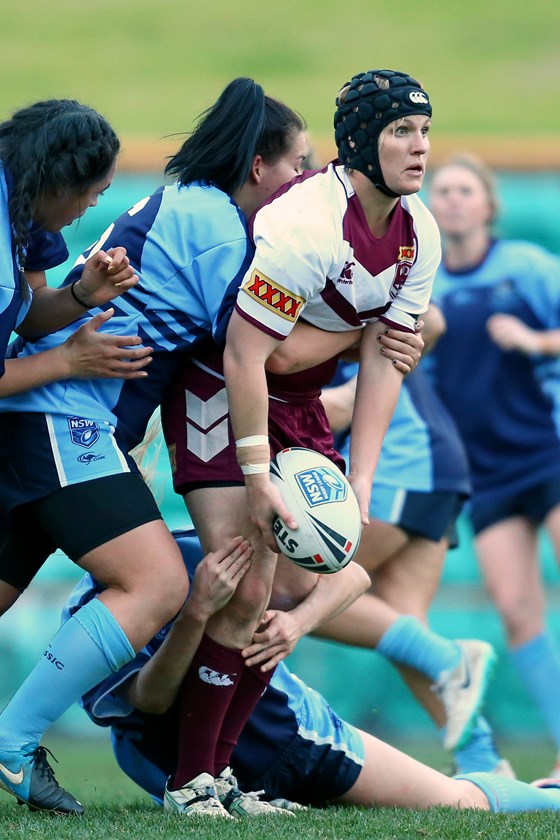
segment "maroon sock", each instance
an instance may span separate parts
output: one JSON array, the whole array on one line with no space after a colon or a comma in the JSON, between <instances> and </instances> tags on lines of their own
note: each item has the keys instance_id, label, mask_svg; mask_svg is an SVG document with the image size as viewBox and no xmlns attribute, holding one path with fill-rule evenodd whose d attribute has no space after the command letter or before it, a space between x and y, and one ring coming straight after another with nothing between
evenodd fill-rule
<instances>
[{"instance_id":1,"label":"maroon sock","mask_svg":"<svg viewBox=\"0 0 560 840\"><path fill-rule=\"evenodd\" d=\"M226 767L230 764L232 752L247 721L269 683L274 673L274 669L264 673L259 670L260 666L249 667L245 666L231 702L224 718L217 742L215 753L214 775L217 776Z\"/></svg>"},{"instance_id":2,"label":"maroon sock","mask_svg":"<svg viewBox=\"0 0 560 840\"><path fill-rule=\"evenodd\" d=\"M204 771L214 775L215 751L222 724L238 685L244 668L244 661L239 650L226 648L204 635L182 684L179 696L180 722L178 760L174 778L174 788L178 789Z\"/></svg>"}]
</instances>

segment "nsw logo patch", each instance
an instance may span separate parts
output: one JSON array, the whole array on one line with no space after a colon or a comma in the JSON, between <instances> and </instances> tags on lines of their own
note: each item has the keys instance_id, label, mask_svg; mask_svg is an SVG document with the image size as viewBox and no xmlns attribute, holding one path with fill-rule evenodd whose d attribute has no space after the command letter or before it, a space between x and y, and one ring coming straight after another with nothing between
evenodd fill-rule
<instances>
[{"instance_id":1,"label":"nsw logo patch","mask_svg":"<svg viewBox=\"0 0 560 840\"><path fill-rule=\"evenodd\" d=\"M301 307L306 301L302 298L293 294L278 284L273 282L260 271L254 268L249 279L241 288L261 304L285 319L293 322L297 320Z\"/></svg>"},{"instance_id":2,"label":"nsw logo patch","mask_svg":"<svg viewBox=\"0 0 560 840\"><path fill-rule=\"evenodd\" d=\"M345 500L347 496L347 486L334 471L327 467L321 467L297 472L294 477L304 496L309 505L313 507L331 502L341 502Z\"/></svg>"},{"instance_id":3,"label":"nsw logo patch","mask_svg":"<svg viewBox=\"0 0 560 840\"><path fill-rule=\"evenodd\" d=\"M67 420L72 443L85 448L91 448L100 438L99 424L94 421L88 419L76 417L69 417Z\"/></svg>"}]
</instances>

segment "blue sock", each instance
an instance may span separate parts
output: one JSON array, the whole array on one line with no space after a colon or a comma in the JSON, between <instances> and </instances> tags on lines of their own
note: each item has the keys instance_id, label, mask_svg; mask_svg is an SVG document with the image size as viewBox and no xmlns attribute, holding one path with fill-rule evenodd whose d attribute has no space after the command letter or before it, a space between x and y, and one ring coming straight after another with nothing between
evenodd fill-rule
<instances>
[{"instance_id":1,"label":"blue sock","mask_svg":"<svg viewBox=\"0 0 560 840\"><path fill-rule=\"evenodd\" d=\"M85 605L59 629L41 659L0 715L0 742L4 750L15 751L22 749L31 750L37 746L45 730L88 690L134 657L135 653L120 625L101 601L94 599Z\"/></svg>"},{"instance_id":2,"label":"blue sock","mask_svg":"<svg viewBox=\"0 0 560 840\"><path fill-rule=\"evenodd\" d=\"M550 633L544 632L517 648L510 650L510 656L526 688L545 720L556 746L556 750L560 750L560 716L558 712L558 689L560 685L560 653L558 647Z\"/></svg>"},{"instance_id":3,"label":"blue sock","mask_svg":"<svg viewBox=\"0 0 560 840\"><path fill-rule=\"evenodd\" d=\"M376 649L385 656L397 663L409 666L428 676L433 683L437 680L442 671L454 668L458 663L461 655L459 647L454 641L445 638L427 628L419 619L410 615L404 615L399 617L383 635L379 641Z\"/></svg>"},{"instance_id":4,"label":"blue sock","mask_svg":"<svg viewBox=\"0 0 560 840\"><path fill-rule=\"evenodd\" d=\"M488 799L491 812L496 812L510 813L526 811L555 810L560 810L560 789L541 789L520 781L507 778L488 773L463 774L454 778L470 781L482 790Z\"/></svg>"},{"instance_id":5,"label":"blue sock","mask_svg":"<svg viewBox=\"0 0 560 840\"><path fill-rule=\"evenodd\" d=\"M480 771L491 772L498 765L501 759L494 743L492 729L484 717L478 716L475 725L468 742L463 748L454 752L454 757L458 772L469 773Z\"/></svg>"}]
</instances>

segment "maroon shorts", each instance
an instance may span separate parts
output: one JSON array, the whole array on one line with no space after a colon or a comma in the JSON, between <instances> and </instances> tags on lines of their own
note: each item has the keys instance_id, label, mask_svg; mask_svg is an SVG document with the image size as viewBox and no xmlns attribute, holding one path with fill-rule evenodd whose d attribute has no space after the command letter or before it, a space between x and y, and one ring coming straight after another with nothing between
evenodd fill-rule
<instances>
[{"instance_id":1,"label":"maroon shorts","mask_svg":"<svg viewBox=\"0 0 560 840\"><path fill-rule=\"evenodd\" d=\"M220 359L215 357L208 362L205 356L204 361L189 359L180 372L162 407L162 424L171 464L175 492L182 495L199 487L243 485L244 479L237 462L235 444L230 422L226 390ZM337 360L332 362L296 375L269 377L269 432L271 457L286 447L299 446L313 449L331 459L340 469L345 470L344 460L333 447L333 439L319 394L322 384L331 380Z\"/></svg>"}]
</instances>

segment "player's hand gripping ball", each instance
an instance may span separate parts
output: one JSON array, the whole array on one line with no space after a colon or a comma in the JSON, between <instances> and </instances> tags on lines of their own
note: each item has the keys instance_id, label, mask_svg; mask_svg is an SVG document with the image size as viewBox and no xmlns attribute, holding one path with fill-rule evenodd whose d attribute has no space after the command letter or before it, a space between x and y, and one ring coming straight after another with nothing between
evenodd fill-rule
<instances>
[{"instance_id":1,"label":"player's hand gripping ball","mask_svg":"<svg viewBox=\"0 0 560 840\"><path fill-rule=\"evenodd\" d=\"M361 537L361 521L358 503L350 485L340 470L326 457L312 450L299 447L283 449L270 463L270 479L279 489L285 504L300 526L294 530L289 528L278 515L273 522L273 531L280 552L301 567L319 573L334 573L345 567L355 555Z\"/></svg>"}]
</instances>

